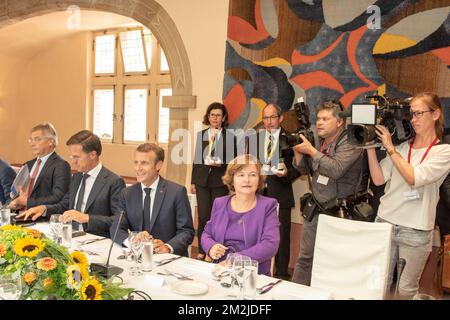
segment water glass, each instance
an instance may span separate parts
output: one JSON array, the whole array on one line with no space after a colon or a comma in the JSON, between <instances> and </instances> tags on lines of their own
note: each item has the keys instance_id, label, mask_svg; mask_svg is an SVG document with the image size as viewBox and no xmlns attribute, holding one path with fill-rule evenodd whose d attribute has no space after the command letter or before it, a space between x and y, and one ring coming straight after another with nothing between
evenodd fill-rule
<instances>
[{"instance_id":1,"label":"water glass","mask_svg":"<svg viewBox=\"0 0 450 320\"><path fill-rule=\"evenodd\" d=\"M248 260L244 262L243 285L242 284L243 290L243 299L246 300L251 300L255 299L256 295L256 289L258 270L258 261L254 260Z\"/></svg>"},{"instance_id":2,"label":"water glass","mask_svg":"<svg viewBox=\"0 0 450 320\"><path fill-rule=\"evenodd\" d=\"M10 209L4 208L6 209L1 209L0 212L1 212L0 225L1 226L7 225L11 223L10 221L11 211Z\"/></svg>"},{"instance_id":3,"label":"water glass","mask_svg":"<svg viewBox=\"0 0 450 320\"><path fill-rule=\"evenodd\" d=\"M147 272L148 272L152 271L153 265L153 250L154 248L153 243L153 239L150 235L150 237L146 237L142 242L143 246L142 253L142 271Z\"/></svg>"},{"instance_id":4,"label":"water glass","mask_svg":"<svg viewBox=\"0 0 450 320\"><path fill-rule=\"evenodd\" d=\"M20 274L16 274L18 275L1 275L0 278L0 300L18 300L20 297L22 290L22 284L20 276Z\"/></svg>"},{"instance_id":5,"label":"water glass","mask_svg":"<svg viewBox=\"0 0 450 320\"><path fill-rule=\"evenodd\" d=\"M62 243L62 239L63 233L62 235L63 227L62 218L61 214L54 214L50 216L49 222L52 234L53 235L51 235L53 239L57 244L61 244Z\"/></svg>"},{"instance_id":6,"label":"water glass","mask_svg":"<svg viewBox=\"0 0 450 320\"><path fill-rule=\"evenodd\" d=\"M232 285L236 286L237 295L238 293L238 298L242 299L243 297L244 274L244 267L248 261L252 261L249 257L240 255L242 256L234 258L232 277Z\"/></svg>"},{"instance_id":7,"label":"water glass","mask_svg":"<svg viewBox=\"0 0 450 320\"><path fill-rule=\"evenodd\" d=\"M418 293L419 294L414 295L413 300L436 300L436 298L432 296L431 295Z\"/></svg>"},{"instance_id":8,"label":"water glass","mask_svg":"<svg viewBox=\"0 0 450 320\"><path fill-rule=\"evenodd\" d=\"M68 248L72 247L71 246L72 238L72 222L70 221L67 222L62 224L62 245Z\"/></svg>"},{"instance_id":9,"label":"water glass","mask_svg":"<svg viewBox=\"0 0 450 320\"><path fill-rule=\"evenodd\" d=\"M143 243L141 237L139 236L139 232L135 231L131 231L128 236L129 246L133 253L134 259L134 266L130 268L130 274L133 276L138 276L143 274L140 270L139 263L139 257L142 251L143 247Z\"/></svg>"}]
</instances>

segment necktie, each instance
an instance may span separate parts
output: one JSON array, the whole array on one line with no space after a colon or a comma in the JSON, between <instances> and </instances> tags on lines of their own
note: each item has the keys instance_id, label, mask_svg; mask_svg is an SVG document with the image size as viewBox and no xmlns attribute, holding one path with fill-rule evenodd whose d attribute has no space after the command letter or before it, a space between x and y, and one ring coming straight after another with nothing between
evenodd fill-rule
<instances>
[{"instance_id":1,"label":"necktie","mask_svg":"<svg viewBox=\"0 0 450 320\"><path fill-rule=\"evenodd\" d=\"M143 231L146 231L150 233L150 218L151 220L150 211L151 198L150 196L151 188L144 188L145 193L143 213Z\"/></svg>"},{"instance_id":2,"label":"necktie","mask_svg":"<svg viewBox=\"0 0 450 320\"><path fill-rule=\"evenodd\" d=\"M37 164L34 170L30 179L28 187L27 196L28 197L30 196L33 189L36 178L39 171L40 166L42 161L43 160L39 159L37 160Z\"/></svg>"},{"instance_id":3,"label":"necktie","mask_svg":"<svg viewBox=\"0 0 450 320\"><path fill-rule=\"evenodd\" d=\"M211 136L210 141L210 157L213 158L215 157L215 146L216 136L215 134Z\"/></svg>"},{"instance_id":4,"label":"necktie","mask_svg":"<svg viewBox=\"0 0 450 320\"><path fill-rule=\"evenodd\" d=\"M269 160L271 156L272 146L273 140L273 136L271 135L269 135L269 143L268 143L266 152L267 156L266 159Z\"/></svg>"},{"instance_id":5,"label":"necktie","mask_svg":"<svg viewBox=\"0 0 450 320\"><path fill-rule=\"evenodd\" d=\"M85 192L86 180L89 176L89 174L85 173L84 172L81 182L80 189L78 195L77 201L76 203L75 210L82 212L82 210L81 210ZM73 221L72 224L72 225L75 230L79 230L79 225L81 225L77 222Z\"/></svg>"}]
</instances>

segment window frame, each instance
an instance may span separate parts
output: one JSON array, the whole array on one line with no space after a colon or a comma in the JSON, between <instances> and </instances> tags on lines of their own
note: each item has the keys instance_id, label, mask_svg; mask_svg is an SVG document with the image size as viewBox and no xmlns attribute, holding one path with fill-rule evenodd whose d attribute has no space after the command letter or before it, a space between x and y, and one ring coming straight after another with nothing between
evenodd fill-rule
<instances>
[{"instance_id":1,"label":"window frame","mask_svg":"<svg viewBox=\"0 0 450 320\"><path fill-rule=\"evenodd\" d=\"M104 90L111 89L113 90L114 98L112 119L113 123L113 128L112 137L111 139L107 139L100 137L99 137L102 141L112 143L114 143L114 128L115 124L117 121L117 116L115 112L116 108L116 103L115 99L116 95L116 89L114 85L97 85L91 87L90 105L92 106L92 110L91 115L89 120L89 124L92 131L93 133L94 131L94 127L95 105L95 97L94 92L97 90Z\"/></svg>"},{"instance_id":2,"label":"window frame","mask_svg":"<svg viewBox=\"0 0 450 320\"><path fill-rule=\"evenodd\" d=\"M108 29L108 30L93 32L93 51L91 64L92 68L92 73L94 77L106 77L117 76L118 70L117 71L118 64L117 66L118 56L118 39L116 33L113 29ZM98 73L98 75L95 71L96 63L95 56L96 58L96 46L97 44L96 40L96 36L101 36L108 35L113 33L115 42L114 47L114 72L112 73Z\"/></svg>"},{"instance_id":3,"label":"window frame","mask_svg":"<svg viewBox=\"0 0 450 320\"><path fill-rule=\"evenodd\" d=\"M146 118L146 138L145 142L152 142L159 143L159 88L173 88L171 81L170 68L168 72L160 72L160 57L159 52L161 47L156 37L150 30L151 36L151 46L152 52L151 56L150 69L147 67L149 66L144 36L144 26L136 27L114 28L103 31L92 32L93 42L91 62L90 81L91 98L90 100L89 111L90 119L86 122L93 131L93 120L94 114L93 93L95 89L113 87L115 95L114 101L113 132L113 139L101 139L102 143L111 144L134 145L142 143L142 141L125 141L124 137L125 133L125 125L124 121L125 113L125 92L126 88L141 88L146 87L148 91L147 101ZM120 32L136 30L141 30L145 60L147 68L147 72L125 72L121 46L120 42ZM115 57L115 74L95 74L95 36L107 34L116 34ZM166 143L161 143L161 145L166 145Z\"/></svg>"}]
</instances>

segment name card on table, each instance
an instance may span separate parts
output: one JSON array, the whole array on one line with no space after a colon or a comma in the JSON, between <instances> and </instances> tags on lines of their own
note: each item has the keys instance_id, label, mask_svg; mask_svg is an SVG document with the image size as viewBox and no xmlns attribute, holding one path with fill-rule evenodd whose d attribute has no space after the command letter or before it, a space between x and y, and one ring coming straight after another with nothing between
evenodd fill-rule
<instances>
[{"instance_id":1,"label":"name card on table","mask_svg":"<svg viewBox=\"0 0 450 320\"><path fill-rule=\"evenodd\" d=\"M144 274L144 281L145 285L154 288L162 288L164 284L165 279L161 277L155 276L150 274L146 274L145 276Z\"/></svg>"}]
</instances>

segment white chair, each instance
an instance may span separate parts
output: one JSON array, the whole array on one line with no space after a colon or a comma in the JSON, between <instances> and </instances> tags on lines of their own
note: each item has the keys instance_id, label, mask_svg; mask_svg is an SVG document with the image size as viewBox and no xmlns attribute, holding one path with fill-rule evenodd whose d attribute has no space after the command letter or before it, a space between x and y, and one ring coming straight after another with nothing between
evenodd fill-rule
<instances>
[{"instance_id":1,"label":"white chair","mask_svg":"<svg viewBox=\"0 0 450 320\"><path fill-rule=\"evenodd\" d=\"M335 298L374 299L381 299L385 298L389 269L391 249L392 227L389 223L375 223L355 221L337 218L322 214L319 217L315 245L312 272L311 287L327 290L335 293Z\"/></svg>"}]
</instances>

